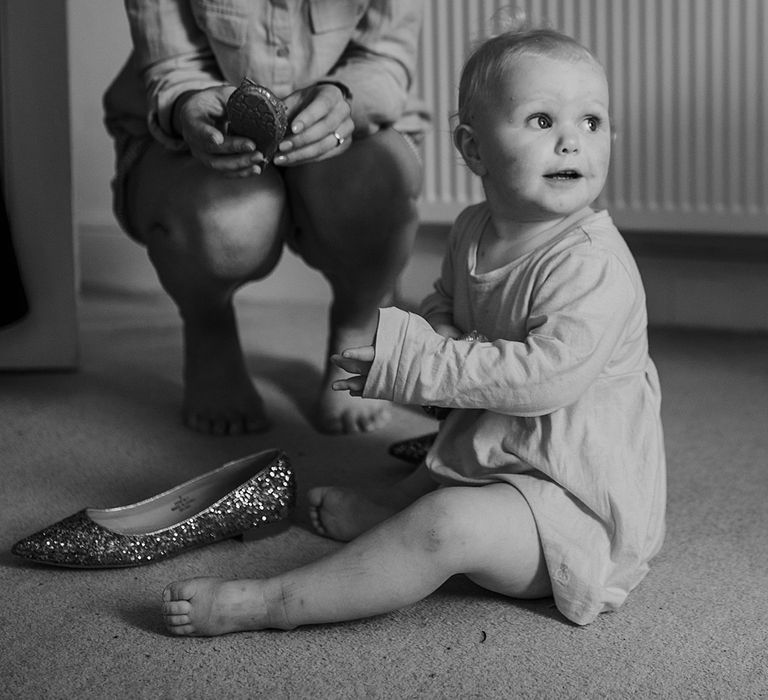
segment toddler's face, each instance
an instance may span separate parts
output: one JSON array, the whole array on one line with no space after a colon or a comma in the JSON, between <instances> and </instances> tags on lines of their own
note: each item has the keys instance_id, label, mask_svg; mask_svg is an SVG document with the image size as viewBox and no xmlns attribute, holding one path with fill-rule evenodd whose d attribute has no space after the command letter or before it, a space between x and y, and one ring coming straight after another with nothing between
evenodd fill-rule
<instances>
[{"instance_id":1,"label":"toddler's face","mask_svg":"<svg viewBox=\"0 0 768 700\"><path fill-rule=\"evenodd\" d=\"M544 221L569 215L592 203L603 188L609 165L611 140L608 107L609 101L608 85L603 71L598 64L585 60L574 62L557 58L524 56L519 58L508 71L497 92L478 113L473 125L484 172L484 184L488 196L495 196L517 220Z\"/></svg>"}]
</instances>

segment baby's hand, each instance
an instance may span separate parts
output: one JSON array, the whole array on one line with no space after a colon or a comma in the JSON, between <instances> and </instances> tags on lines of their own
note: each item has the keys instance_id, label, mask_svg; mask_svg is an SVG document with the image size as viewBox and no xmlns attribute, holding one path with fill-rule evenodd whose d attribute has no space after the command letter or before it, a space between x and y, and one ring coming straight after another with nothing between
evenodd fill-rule
<instances>
[{"instance_id":1,"label":"baby's hand","mask_svg":"<svg viewBox=\"0 0 768 700\"><path fill-rule=\"evenodd\" d=\"M375 355L374 346L363 346L365 347L350 348L343 350L341 354L335 354L331 356L331 361L337 366L355 376L333 382L332 387L334 391L349 391L350 395L357 396L361 395Z\"/></svg>"},{"instance_id":2,"label":"baby's hand","mask_svg":"<svg viewBox=\"0 0 768 700\"><path fill-rule=\"evenodd\" d=\"M465 334L460 329L450 324L439 323L433 326L435 332L446 338L455 339L461 339Z\"/></svg>"},{"instance_id":3,"label":"baby's hand","mask_svg":"<svg viewBox=\"0 0 768 700\"><path fill-rule=\"evenodd\" d=\"M433 330L440 335L446 338L453 339L460 339L464 334L461 330L454 325L452 314L444 312L434 312L426 319L430 324Z\"/></svg>"}]
</instances>

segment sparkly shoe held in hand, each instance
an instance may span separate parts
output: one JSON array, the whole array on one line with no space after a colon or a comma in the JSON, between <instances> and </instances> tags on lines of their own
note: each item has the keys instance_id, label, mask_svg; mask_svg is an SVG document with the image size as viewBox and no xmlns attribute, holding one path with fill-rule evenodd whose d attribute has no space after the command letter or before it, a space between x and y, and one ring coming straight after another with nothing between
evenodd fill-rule
<instances>
[{"instance_id":1,"label":"sparkly shoe held in hand","mask_svg":"<svg viewBox=\"0 0 768 700\"><path fill-rule=\"evenodd\" d=\"M254 82L246 77L227 101L228 133L244 136L252 140L267 162L272 160L284 136L288 125L285 104L267 88Z\"/></svg>"},{"instance_id":2,"label":"sparkly shoe held in hand","mask_svg":"<svg viewBox=\"0 0 768 700\"><path fill-rule=\"evenodd\" d=\"M295 504L295 480L287 455L279 450L266 450L231 462L146 500L130 505L106 509L86 508L16 543L11 550L13 554L37 562L56 566L80 568L111 568L144 565L172 557L187 550L248 533L267 536L287 527L287 518Z\"/></svg>"}]
</instances>

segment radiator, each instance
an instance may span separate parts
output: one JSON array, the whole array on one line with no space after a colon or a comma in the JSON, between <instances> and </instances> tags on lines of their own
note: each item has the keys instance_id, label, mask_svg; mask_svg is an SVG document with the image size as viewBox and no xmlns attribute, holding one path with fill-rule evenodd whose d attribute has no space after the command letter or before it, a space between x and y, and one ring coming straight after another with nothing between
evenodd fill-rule
<instances>
[{"instance_id":1,"label":"radiator","mask_svg":"<svg viewBox=\"0 0 768 700\"><path fill-rule=\"evenodd\" d=\"M608 181L596 206L608 208L620 227L633 230L768 234L768 0L518 0L532 22L563 30L590 48L606 68L611 88L611 112L617 134ZM425 221L439 223L452 220L461 209L483 197L479 180L466 169L452 145L450 116L456 111L458 78L464 59L473 44L489 33L490 18L509 2L484 0L428 0L416 80L418 91L432 111L434 124L423 145L425 183L420 210Z\"/></svg>"}]
</instances>

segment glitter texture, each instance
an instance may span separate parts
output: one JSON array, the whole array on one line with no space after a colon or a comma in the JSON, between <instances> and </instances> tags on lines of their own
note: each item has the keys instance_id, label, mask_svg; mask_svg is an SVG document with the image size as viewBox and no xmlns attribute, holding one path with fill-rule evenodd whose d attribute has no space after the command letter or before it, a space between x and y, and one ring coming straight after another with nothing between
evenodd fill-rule
<instances>
[{"instance_id":1,"label":"glitter texture","mask_svg":"<svg viewBox=\"0 0 768 700\"><path fill-rule=\"evenodd\" d=\"M16 543L11 550L13 554L37 562L64 567L95 568L132 567L156 562L179 554L189 549L203 546L256 529L262 528L287 518L295 504L296 492L295 479L286 454L272 450L229 463L210 473L189 481L169 491L141 503L149 504L171 494L176 498L183 498L188 486L213 481L233 470L246 469L251 465L260 471L211 505L192 516L163 529L139 534L125 534L111 530L95 522L84 509ZM109 510L113 512L129 511L134 505Z\"/></svg>"}]
</instances>

